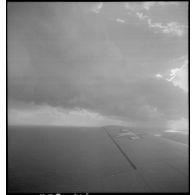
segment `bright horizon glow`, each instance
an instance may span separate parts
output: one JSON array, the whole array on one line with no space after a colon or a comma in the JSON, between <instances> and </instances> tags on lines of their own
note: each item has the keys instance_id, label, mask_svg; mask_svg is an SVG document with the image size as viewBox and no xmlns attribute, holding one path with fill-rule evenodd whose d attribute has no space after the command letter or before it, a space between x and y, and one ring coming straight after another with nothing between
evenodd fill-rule
<instances>
[{"instance_id":1,"label":"bright horizon glow","mask_svg":"<svg viewBox=\"0 0 195 195\"><path fill-rule=\"evenodd\" d=\"M16 109L10 108L8 114L8 125L31 125L29 126L37 125L46 126L44 125L59 126L95 126L116 125L120 125L126 126L131 124L129 122L129 124L119 120L109 117L104 116L96 112L89 111L85 109L80 108L70 109L65 109L58 107L52 107L48 105L37 105L32 109Z\"/></svg>"}]
</instances>

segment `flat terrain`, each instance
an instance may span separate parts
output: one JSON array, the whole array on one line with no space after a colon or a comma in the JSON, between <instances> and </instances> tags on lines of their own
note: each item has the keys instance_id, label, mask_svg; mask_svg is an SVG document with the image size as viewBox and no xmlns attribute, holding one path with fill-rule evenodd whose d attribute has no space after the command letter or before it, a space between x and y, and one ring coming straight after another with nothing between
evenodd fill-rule
<instances>
[{"instance_id":1,"label":"flat terrain","mask_svg":"<svg viewBox=\"0 0 195 195\"><path fill-rule=\"evenodd\" d=\"M9 191L12 192L71 192L187 192L189 183L188 178L188 146L186 143L159 135L139 130L133 130L121 127L88 128L62 127L12 127L10 126L8 130L8 139Z\"/></svg>"}]
</instances>

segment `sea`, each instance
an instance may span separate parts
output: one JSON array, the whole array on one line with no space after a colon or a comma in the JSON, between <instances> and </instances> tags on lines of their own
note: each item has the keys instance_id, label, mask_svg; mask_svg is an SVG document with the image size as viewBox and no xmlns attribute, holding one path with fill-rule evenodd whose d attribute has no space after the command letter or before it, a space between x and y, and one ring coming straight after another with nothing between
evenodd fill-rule
<instances>
[{"instance_id":1,"label":"sea","mask_svg":"<svg viewBox=\"0 0 195 195\"><path fill-rule=\"evenodd\" d=\"M70 192L88 190L99 192L99 181L103 178L109 177L120 172L125 172L130 169L128 164L117 150L110 139L102 128L94 127L60 127L38 126L8 126L8 186L9 192L22 193L29 193L66 192Z\"/></svg>"}]
</instances>

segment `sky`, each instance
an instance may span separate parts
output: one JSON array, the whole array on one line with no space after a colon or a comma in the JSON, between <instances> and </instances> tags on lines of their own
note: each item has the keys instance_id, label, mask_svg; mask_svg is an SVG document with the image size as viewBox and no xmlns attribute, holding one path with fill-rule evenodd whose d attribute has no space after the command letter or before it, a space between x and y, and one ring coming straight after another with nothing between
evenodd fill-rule
<instances>
[{"instance_id":1,"label":"sky","mask_svg":"<svg viewBox=\"0 0 195 195\"><path fill-rule=\"evenodd\" d=\"M20 2L16 3L8 2L8 38L7 42L8 50L8 125L49 125L72 126L90 126L123 125L141 128L160 128L178 130L188 130L188 2L90 2Z\"/></svg>"}]
</instances>

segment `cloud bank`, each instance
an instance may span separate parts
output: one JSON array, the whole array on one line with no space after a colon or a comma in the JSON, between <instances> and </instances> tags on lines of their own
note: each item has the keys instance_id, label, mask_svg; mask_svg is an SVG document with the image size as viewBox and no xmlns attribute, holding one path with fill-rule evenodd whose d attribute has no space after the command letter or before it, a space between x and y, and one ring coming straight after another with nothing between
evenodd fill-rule
<instances>
[{"instance_id":1,"label":"cloud bank","mask_svg":"<svg viewBox=\"0 0 195 195\"><path fill-rule=\"evenodd\" d=\"M45 123L62 125L81 124L86 125L88 120L89 125L116 124L123 123L143 127L166 127L170 120L178 120L182 118L188 119L188 109L187 105L188 95L182 86L187 77L187 66L182 68L180 64L176 65L169 62L175 59L179 59L183 56L187 56L188 49L186 33L180 37L174 36L170 38L161 33L154 34L148 27L147 23L143 23L136 15L130 15L125 12L124 4L96 3L26 3L8 3L8 70L9 124L18 124L27 122L31 124L41 124ZM167 80L175 68L181 68L171 82ZM179 13L171 10L177 19ZM98 14L90 10L99 9ZM177 6L183 7L183 3Z\"/></svg>"}]
</instances>

